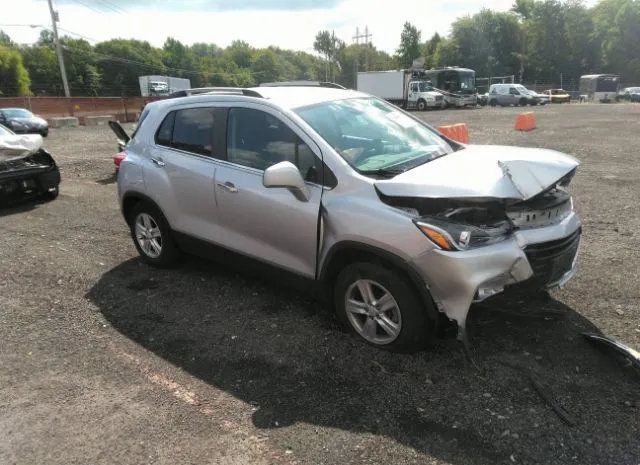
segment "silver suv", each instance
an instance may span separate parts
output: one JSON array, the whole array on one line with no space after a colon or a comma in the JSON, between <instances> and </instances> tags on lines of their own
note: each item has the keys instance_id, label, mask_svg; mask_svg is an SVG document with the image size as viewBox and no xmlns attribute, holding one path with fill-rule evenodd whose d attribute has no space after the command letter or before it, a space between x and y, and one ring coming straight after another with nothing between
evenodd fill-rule
<instances>
[{"instance_id":1,"label":"silver suv","mask_svg":"<svg viewBox=\"0 0 640 465\"><path fill-rule=\"evenodd\" d=\"M462 145L444 136L423 121L372 95L321 85L274 85L244 89L222 88L203 94L148 103L131 139L115 121L110 126L125 145L118 177L118 193L121 209L142 260L152 266L172 266L183 252L208 257L210 251L224 251L226 257L249 257L251 266L261 263L312 284L328 296L344 325L370 344L389 350L416 350L431 340L442 316L457 323L459 338L465 341L465 321L471 304L503 291L507 286L525 282L543 290L561 286L574 275L582 228L566 188L580 163L572 157L551 150L500 146Z\"/></svg>"}]
</instances>

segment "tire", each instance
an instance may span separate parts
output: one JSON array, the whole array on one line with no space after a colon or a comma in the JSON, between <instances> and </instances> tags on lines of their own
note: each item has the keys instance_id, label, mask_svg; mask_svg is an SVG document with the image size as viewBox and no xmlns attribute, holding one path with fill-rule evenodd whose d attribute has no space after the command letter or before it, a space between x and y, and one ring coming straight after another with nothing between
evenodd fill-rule
<instances>
[{"instance_id":1,"label":"tire","mask_svg":"<svg viewBox=\"0 0 640 465\"><path fill-rule=\"evenodd\" d=\"M525 98L521 98L519 101L519 105L522 106L526 106L528 102L527 101Z\"/></svg>"},{"instance_id":2,"label":"tire","mask_svg":"<svg viewBox=\"0 0 640 465\"><path fill-rule=\"evenodd\" d=\"M497 105L497 101L495 100L491 100L489 103L490 106L492 107L496 107Z\"/></svg>"},{"instance_id":3,"label":"tire","mask_svg":"<svg viewBox=\"0 0 640 465\"><path fill-rule=\"evenodd\" d=\"M347 266L338 274L334 288L334 302L338 318L345 328L368 344L380 349L392 352L413 352L423 349L435 339L437 325L429 316L429 310L434 310L426 308L422 300L408 282L407 278L391 268L374 263L357 262ZM347 299L352 299L361 303L365 301L358 285L365 286L369 285L369 289L373 290L374 300L381 298L385 293L391 296L390 309L383 312L386 319L380 319L381 313L374 318L365 314L350 312L347 308ZM381 324L387 325L389 321L396 324L396 331L384 331ZM364 312L369 311L373 315L376 311L373 306L369 306L368 310L360 309ZM373 328L373 332L369 333L364 328Z\"/></svg>"},{"instance_id":4,"label":"tire","mask_svg":"<svg viewBox=\"0 0 640 465\"><path fill-rule=\"evenodd\" d=\"M418 111L425 111L427 107L426 103L424 100L420 99L417 103L417 107Z\"/></svg>"},{"instance_id":5,"label":"tire","mask_svg":"<svg viewBox=\"0 0 640 465\"><path fill-rule=\"evenodd\" d=\"M180 253L173 237L171 229L166 219L159 209L149 202L143 201L139 201L133 208L129 216L129 223L132 239L137 250L142 260L148 265L159 268L168 268L174 266L178 261L180 257ZM146 240L137 234L138 229L138 225L149 230L155 231L160 237L147 238Z\"/></svg>"}]
</instances>

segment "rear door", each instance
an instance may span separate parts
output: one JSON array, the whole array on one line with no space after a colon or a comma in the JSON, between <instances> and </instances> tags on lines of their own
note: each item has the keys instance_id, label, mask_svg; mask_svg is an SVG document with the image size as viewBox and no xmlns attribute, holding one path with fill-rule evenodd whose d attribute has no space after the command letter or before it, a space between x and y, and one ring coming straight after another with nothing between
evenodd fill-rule
<instances>
[{"instance_id":1,"label":"rear door","mask_svg":"<svg viewBox=\"0 0 640 465\"><path fill-rule=\"evenodd\" d=\"M167 114L155 134L154 144L149 149L147 166L144 167L144 181L146 189L151 198L158 203L174 230L198 238L212 240L215 236L214 226L215 222L214 180L216 166L215 159L224 153L224 138L216 133L216 127L224 110L210 105L178 108Z\"/></svg>"}]
</instances>

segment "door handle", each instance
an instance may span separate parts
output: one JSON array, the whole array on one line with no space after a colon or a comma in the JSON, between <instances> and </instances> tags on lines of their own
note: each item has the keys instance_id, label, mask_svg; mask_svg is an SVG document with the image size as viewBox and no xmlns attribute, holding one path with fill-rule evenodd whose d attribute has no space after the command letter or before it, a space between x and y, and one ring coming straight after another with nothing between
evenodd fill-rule
<instances>
[{"instance_id":1,"label":"door handle","mask_svg":"<svg viewBox=\"0 0 640 465\"><path fill-rule=\"evenodd\" d=\"M156 165L162 167L166 166L166 163L161 160L163 159L155 158L151 158L151 161Z\"/></svg>"},{"instance_id":2,"label":"door handle","mask_svg":"<svg viewBox=\"0 0 640 465\"><path fill-rule=\"evenodd\" d=\"M224 182L226 183L217 183L218 186L223 189L231 193L236 193L239 191L238 190L233 183L229 182Z\"/></svg>"}]
</instances>

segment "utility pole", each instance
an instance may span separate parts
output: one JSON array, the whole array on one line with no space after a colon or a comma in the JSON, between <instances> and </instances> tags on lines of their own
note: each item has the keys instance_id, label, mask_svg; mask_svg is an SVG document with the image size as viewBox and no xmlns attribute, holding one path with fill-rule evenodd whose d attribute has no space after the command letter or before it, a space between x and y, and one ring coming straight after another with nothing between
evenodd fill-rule
<instances>
[{"instance_id":1,"label":"utility pole","mask_svg":"<svg viewBox=\"0 0 640 465\"><path fill-rule=\"evenodd\" d=\"M368 53L371 43L369 39L373 35L369 33L368 26L365 26L365 32L361 35L359 32L359 28L356 28L356 34L353 38L358 45L361 38L365 38L365 70L368 71L368 57L369 53Z\"/></svg>"},{"instance_id":2,"label":"utility pole","mask_svg":"<svg viewBox=\"0 0 640 465\"><path fill-rule=\"evenodd\" d=\"M60 68L61 77L62 79L66 97L70 97L70 93L62 51L58 35L57 26L57 22L59 21L59 17L58 12L53 10L52 0L48 0L48 3L52 22L54 38L56 49L57 56Z\"/></svg>"}]
</instances>

